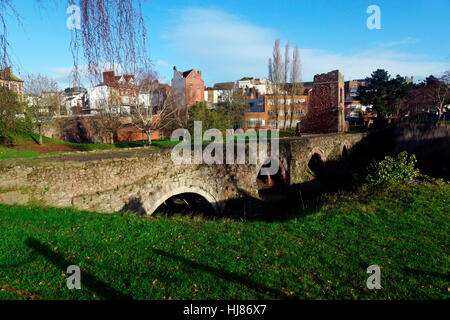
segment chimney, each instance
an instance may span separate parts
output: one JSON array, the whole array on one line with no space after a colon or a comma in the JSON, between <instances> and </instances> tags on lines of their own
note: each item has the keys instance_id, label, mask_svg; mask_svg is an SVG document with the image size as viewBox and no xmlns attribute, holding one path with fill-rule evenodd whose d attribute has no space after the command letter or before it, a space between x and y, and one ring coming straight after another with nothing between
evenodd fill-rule
<instances>
[{"instance_id":1,"label":"chimney","mask_svg":"<svg viewBox=\"0 0 450 320\"><path fill-rule=\"evenodd\" d=\"M9 78L10 77L12 76L12 68L10 67L6 67L4 70L5 76Z\"/></svg>"},{"instance_id":2,"label":"chimney","mask_svg":"<svg viewBox=\"0 0 450 320\"><path fill-rule=\"evenodd\" d=\"M198 74L200 77L200 79L202 75L202 71L200 70L199 69Z\"/></svg>"},{"instance_id":3,"label":"chimney","mask_svg":"<svg viewBox=\"0 0 450 320\"><path fill-rule=\"evenodd\" d=\"M107 71L103 72L103 82L106 83L111 83L115 81L115 72L113 71Z\"/></svg>"}]
</instances>

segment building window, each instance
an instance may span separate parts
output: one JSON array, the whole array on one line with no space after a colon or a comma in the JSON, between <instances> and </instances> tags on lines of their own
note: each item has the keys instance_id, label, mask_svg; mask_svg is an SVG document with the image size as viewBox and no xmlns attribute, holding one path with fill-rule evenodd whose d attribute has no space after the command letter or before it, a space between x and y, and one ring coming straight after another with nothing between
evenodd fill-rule
<instances>
[{"instance_id":1,"label":"building window","mask_svg":"<svg viewBox=\"0 0 450 320\"><path fill-rule=\"evenodd\" d=\"M197 84L197 89L201 88L200 87L200 84Z\"/></svg>"},{"instance_id":2,"label":"building window","mask_svg":"<svg viewBox=\"0 0 450 320\"><path fill-rule=\"evenodd\" d=\"M265 124L265 119L247 119L246 123L248 128L252 128L263 127Z\"/></svg>"},{"instance_id":3,"label":"building window","mask_svg":"<svg viewBox=\"0 0 450 320\"><path fill-rule=\"evenodd\" d=\"M194 73L193 78L194 79L196 79L196 75Z\"/></svg>"},{"instance_id":4,"label":"building window","mask_svg":"<svg viewBox=\"0 0 450 320\"><path fill-rule=\"evenodd\" d=\"M193 84L192 81L189 85L190 88L193 88Z\"/></svg>"}]
</instances>

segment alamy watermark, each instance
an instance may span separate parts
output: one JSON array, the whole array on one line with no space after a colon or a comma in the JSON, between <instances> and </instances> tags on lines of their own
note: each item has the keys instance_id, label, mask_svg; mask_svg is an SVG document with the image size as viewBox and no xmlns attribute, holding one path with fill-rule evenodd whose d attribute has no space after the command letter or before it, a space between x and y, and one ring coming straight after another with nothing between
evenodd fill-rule
<instances>
[{"instance_id":1,"label":"alamy watermark","mask_svg":"<svg viewBox=\"0 0 450 320\"><path fill-rule=\"evenodd\" d=\"M370 30L374 30L375 29L380 30L381 28L381 10L379 6L375 5L370 5L367 9L366 13L370 15L367 20L366 24L368 29Z\"/></svg>"},{"instance_id":2,"label":"alamy watermark","mask_svg":"<svg viewBox=\"0 0 450 320\"><path fill-rule=\"evenodd\" d=\"M366 283L368 289L371 290L377 289L378 290L382 288L381 285L381 270L379 266L375 265L370 265L372 266L369 266L366 272L369 274L371 274Z\"/></svg>"},{"instance_id":3,"label":"alamy watermark","mask_svg":"<svg viewBox=\"0 0 450 320\"><path fill-rule=\"evenodd\" d=\"M81 270L78 266L74 265L70 265L67 269L66 273L70 275L67 280L66 283L68 289L71 290L75 290L73 289L80 290L81 288Z\"/></svg>"},{"instance_id":4,"label":"alamy watermark","mask_svg":"<svg viewBox=\"0 0 450 320\"><path fill-rule=\"evenodd\" d=\"M193 147L191 133L185 129L178 129L173 132L171 139L173 141L179 141L183 139L181 143L175 146L172 151L171 158L174 164L178 165L183 164L227 164L231 165L236 164L251 164L255 165L260 164L271 165L266 168L263 174L268 175L274 175L278 173L279 167L279 135L278 131L272 130L269 139L267 130L259 130L257 134L255 130L249 130L245 132L241 129L235 131L231 129L226 131L226 138L224 139L222 132L217 129L211 129L202 134L202 122L197 120L194 124L194 132ZM248 138L248 162L246 161L247 155L246 148ZM205 141L211 143L204 148L203 144Z\"/></svg>"},{"instance_id":5,"label":"alamy watermark","mask_svg":"<svg viewBox=\"0 0 450 320\"><path fill-rule=\"evenodd\" d=\"M66 12L70 15L67 20L66 23L68 29L71 30L80 30L81 28L81 12L80 8L76 5L72 5L68 7Z\"/></svg>"}]
</instances>

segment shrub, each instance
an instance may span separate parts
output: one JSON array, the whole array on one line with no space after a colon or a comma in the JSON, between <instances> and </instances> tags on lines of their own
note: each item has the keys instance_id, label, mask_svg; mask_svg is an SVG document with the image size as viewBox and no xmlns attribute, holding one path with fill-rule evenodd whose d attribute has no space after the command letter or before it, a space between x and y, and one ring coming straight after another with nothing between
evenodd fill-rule
<instances>
[{"instance_id":1,"label":"shrub","mask_svg":"<svg viewBox=\"0 0 450 320\"><path fill-rule=\"evenodd\" d=\"M419 170L415 166L417 161L415 154L409 156L407 152L403 151L396 157L387 156L380 162L374 162L369 166L366 181L372 185L382 185L393 184L399 182L403 182L410 181L419 174Z\"/></svg>"}]
</instances>

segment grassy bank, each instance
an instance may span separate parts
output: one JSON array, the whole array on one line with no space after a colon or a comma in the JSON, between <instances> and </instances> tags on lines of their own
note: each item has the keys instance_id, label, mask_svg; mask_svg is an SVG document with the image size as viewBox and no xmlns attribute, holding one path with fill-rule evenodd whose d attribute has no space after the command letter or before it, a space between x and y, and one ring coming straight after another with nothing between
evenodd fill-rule
<instances>
[{"instance_id":1,"label":"grassy bank","mask_svg":"<svg viewBox=\"0 0 450 320\"><path fill-rule=\"evenodd\" d=\"M0 146L0 159L27 158L48 155L57 155L62 153L79 152L105 151L112 150L119 151L122 149L148 146L147 142L140 141L132 142L122 142L114 144L86 144L72 143L49 138L43 136L43 144L39 145L37 142L39 139L38 135L24 135L15 137L12 147ZM151 147L156 148L166 147L178 144L179 143L168 140L154 140Z\"/></svg>"},{"instance_id":2,"label":"grassy bank","mask_svg":"<svg viewBox=\"0 0 450 320\"><path fill-rule=\"evenodd\" d=\"M226 220L205 220L198 218L174 217L140 218L130 214L102 214L30 207L0 205L0 281L41 296L45 299L93 299L116 298L151 299L394 299L449 298L448 279L449 270L448 247L450 185L442 183L392 187L381 191L367 191L330 198L329 204L313 212L295 213L285 222L241 222ZM82 270L82 291L69 291L66 287L66 267L77 264ZM371 291L366 288L367 267L374 264L381 266L383 290ZM17 294L1 291L0 299L18 299Z\"/></svg>"}]
</instances>

